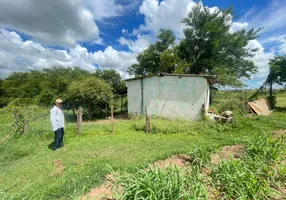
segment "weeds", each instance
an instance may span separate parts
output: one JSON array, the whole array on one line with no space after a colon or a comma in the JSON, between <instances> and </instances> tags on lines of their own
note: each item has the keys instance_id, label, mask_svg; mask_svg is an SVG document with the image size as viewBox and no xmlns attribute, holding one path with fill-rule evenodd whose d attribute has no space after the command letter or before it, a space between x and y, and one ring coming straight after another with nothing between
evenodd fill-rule
<instances>
[{"instance_id":1,"label":"weeds","mask_svg":"<svg viewBox=\"0 0 286 200\"><path fill-rule=\"evenodd\" d=\"M207 119L202 121L190 121L179 119L175 120L171 120L163 118L155 117L151 117L151 133L158 134L174 134L185 133L190 134L205 133L210 134L214 133L225 132L231 130L231 125L227 124L219 124L212 120ZM133 123L132 128L137 131L145 131L145 122L143 118L139 118L135 120L133 120Z\"/></svg>"},{"instance_id":2,"label":"weeds","mask_svg":"<svg viewBox=\"0 0 286 200\"><path fill-rule=\"evenodd\" d=\"M246 154L240 159L221 162L218 166L213 169L211 176L216 187L221 192L222 196L228 199L271 199L273 194L273 187L279 187L285 178L285 173L284 175L285 168L277 168L274 164L275 162L279 162L285 154L285 144L280 140L274 140L268 135L259 135L253 142L248 144L246 148Z\"/></svg>"},{"instance_id":3,"label":"weeds","mask_svg":"<svg viewBox=\"0 0 286 200\"><path fill-rule=\"evenodd\" d=\"M192 164L197 165L201 167L206 164L209 163L211 156L211 154L215 152L215 149L212 147L208 147L204 148L196 148L191 151L190 154L191 155L193 160Z\"/></svg>"},{"instance_id":4,"label":"weeds","mask_svg":"<svg viewBox=\"0 0 286 200\"><path fill-rule=\"evenodd\" d=\"M163 169L157 167L144 170L138 170L138 172L133 175L129 174L122 175L118 177L119 191L117 191L117 198L122 200L127 199L134 199L157 200L166 200L170 199L174 200L189 199L207 199L207 194L206 189L203 183L203 177L196 168L191 169L193 170L188 171L179 168L175 166L170 166Z\"/></svg>"}]
</instances>

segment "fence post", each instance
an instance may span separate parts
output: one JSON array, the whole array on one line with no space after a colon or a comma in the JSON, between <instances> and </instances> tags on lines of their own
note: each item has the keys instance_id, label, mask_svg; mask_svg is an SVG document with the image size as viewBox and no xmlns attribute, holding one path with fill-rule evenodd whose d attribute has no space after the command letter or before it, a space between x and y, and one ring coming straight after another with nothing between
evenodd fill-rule
<instances>
[{"instance_id":1,"label":"fence post","mask_svg":"<svg viewBox=\"0 0 286 200\"><path fill-rule=\"evenodd\" d=\"M150 116L148 116L147 109L145 105L146 120L146 132L147 134L150 133Z\"/></svg>"},{"instance_id":2,"label":"fence post","mask_svg":"<svg viewBox=\"0 0 286 200\"><path fill-rule=\"evenodd\" d=\"M82 133L82 107L80 106L77 113L77 133L80 134Z\"/></svg>"},{"instance_id":3,"label":"fence post","mask_svg":"<svg viewBox=\"0 0 286 200\"><path fill-rule=\"evenodd\" d=\"M112 128L112 134L114 134L114 121L113 118L114 120L113 111L113 105L111 105L111 114Z\"/></svg>"}]
</instances>

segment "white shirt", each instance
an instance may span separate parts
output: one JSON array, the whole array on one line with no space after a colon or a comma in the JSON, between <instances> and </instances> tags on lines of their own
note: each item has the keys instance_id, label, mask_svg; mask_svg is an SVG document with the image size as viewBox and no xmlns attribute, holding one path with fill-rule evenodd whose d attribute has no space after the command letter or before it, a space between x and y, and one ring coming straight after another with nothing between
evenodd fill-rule
<instances>
[{"instance_id":1,"label":"white shirt","mask_svg":"<svg viewBox=\"0 0 286 200\"><path fill-rule=\"evenodd\" d=\"M55 131L60 128L63 128L65 124L64 123L64 114L63 112L59 107L55 106L50 110L50 118L51 124L53 131Z\"/></svg>"}]
</instances>

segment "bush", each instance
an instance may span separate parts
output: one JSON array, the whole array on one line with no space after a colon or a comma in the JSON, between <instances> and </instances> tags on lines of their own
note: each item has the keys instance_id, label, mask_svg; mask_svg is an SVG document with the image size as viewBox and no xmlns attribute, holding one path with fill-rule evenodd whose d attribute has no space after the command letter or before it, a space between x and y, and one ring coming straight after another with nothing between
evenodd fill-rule
<instances>
[{"instance_id":1,"label":"bush","mask_svg":"<svg viewBox=\"0 0 286 200\"><path fill-rule=\"evenodd\" d=\"M36 99L32 98L15 98L11 100L8 105L9 107L20 106L25 106L36 105L37 101L36 103Z\"/></svg>"}]
</instances>

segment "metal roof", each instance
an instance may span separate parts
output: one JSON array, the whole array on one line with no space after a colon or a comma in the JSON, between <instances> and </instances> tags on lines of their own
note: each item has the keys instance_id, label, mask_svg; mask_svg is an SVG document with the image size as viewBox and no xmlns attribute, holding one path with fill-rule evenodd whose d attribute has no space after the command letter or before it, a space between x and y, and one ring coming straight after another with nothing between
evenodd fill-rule
<instances>
[{"instance_id":1,"label":"metal roof","mask_svg":"<svg viewBox=\"0 0 286 200\"><path fill-rule=\"evenodd\" d=\"M215 78L215 75L209 75L193 74L161 74L157 75L152 75L140 76L133 78L123 80L126 81L131 81L135 80L148 78L155 77L171 76L184 77L202 77L207 79L210 84L212 84Z\"/></svg>"}]
</instances>

